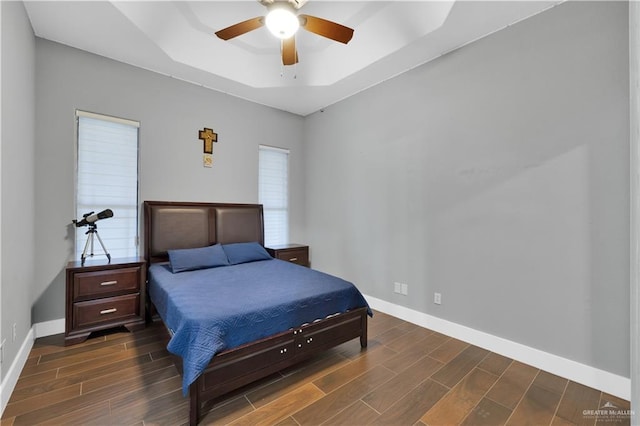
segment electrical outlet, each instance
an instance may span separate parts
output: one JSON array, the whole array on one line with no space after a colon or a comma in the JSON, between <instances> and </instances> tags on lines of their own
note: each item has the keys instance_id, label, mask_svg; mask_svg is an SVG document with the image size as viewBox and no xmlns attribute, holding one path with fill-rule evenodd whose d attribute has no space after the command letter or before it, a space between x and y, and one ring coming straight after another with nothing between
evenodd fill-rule
<instances>
[{"instance_id":1,"label":"electrical outlet","mask_svg":"<svg viewBox=\"0 0 640 426\"><path fill-rule=\"evenodd\" d=\"M14 343L17 337L17 324L15 323L13 323L12 330L12 340Z\"/></svg>"},{"instance_id":2,"label":"electrical outlet","mask_svg":"<svg viewBox=\"0 0 640 426\"><path fill-rule=\"evenodd\" d=\"M408 285L404 283L396 282L394 282L394 293L405 295L409 294L408 293Z\"/></svg>"},{"instance_id":3,"label":"electrical outlet","mask_svg":"<svg viewBox=\"0 0 640 426\"><path fill-rule=\"evenodd\" d=\"M434 293L434 304L436 304L440 305L442 303L441 298L441 293L436 293L438 292Z\"/></svg>"}]
</instances>

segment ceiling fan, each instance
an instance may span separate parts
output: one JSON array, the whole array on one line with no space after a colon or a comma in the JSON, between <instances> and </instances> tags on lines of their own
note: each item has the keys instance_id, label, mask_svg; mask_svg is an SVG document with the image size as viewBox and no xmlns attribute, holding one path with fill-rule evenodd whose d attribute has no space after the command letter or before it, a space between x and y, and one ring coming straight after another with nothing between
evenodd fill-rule
<instances>
[{"instance_id":1,"label":"ceiling fan","mask_svg":"<svg viewBox=\"0 0 640 426\"><path fill-rule=\"evenodd\" d=\"M296 13L308 0L257 0L263 5L267 7L268 13L264 16L249 19L220 30L215 33L221 39L228 40L259 28L265 25L277 37L281 39L282 65L294 65L299 61L294 36L299 27L318 35L346 44L351 40L354 30L340 24L324 19L309 15Z\"/></svg>"}]
</instances>

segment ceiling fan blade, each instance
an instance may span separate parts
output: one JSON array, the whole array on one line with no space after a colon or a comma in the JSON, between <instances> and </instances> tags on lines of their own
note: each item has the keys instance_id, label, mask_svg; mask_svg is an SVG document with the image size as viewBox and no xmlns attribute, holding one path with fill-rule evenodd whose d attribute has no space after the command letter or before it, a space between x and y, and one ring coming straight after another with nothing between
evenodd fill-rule
<instances>
[{"instance_id":1,"label":"ceiling fan blade","mask_svg":"<svg viewBox=\"0 0 640 426\"><path fill-rule=\"evenodd\" d=\"M215 33L218 37L224 40L228 40L251 31L259 28L264 25L264 17L257 17L236 24L228 27L224 29L220 30Z\"/></svg>"},{"instance_id":2,"label":"ceiling fan blade","mask_svg":"<svg viewBox=\"0 0 640 426\"><path fill-rule=\"evenodd\" d=\"M295 40L295 36L290 37L290 38L282 40L282 59L283 65L295 65L298 61L298 57L297 53Z\"/></svg>"},{"instance_id":3,"label":"ceiling fan blade","mask_svg":"<svg viewBox=\"0 0 640 426\"><path fill-rule=\"evenodd\" d=\"M301 27L311 32L324 37L346 44L351 40L354 30L340 24L328 20L308 15L303 14L299 15Z\"/></svg>"}]
</instances>

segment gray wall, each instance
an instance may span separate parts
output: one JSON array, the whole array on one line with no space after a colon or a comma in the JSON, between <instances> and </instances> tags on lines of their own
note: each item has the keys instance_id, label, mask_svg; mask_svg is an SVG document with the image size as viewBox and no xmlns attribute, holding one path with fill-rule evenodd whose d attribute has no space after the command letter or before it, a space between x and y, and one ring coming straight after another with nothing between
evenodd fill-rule
<instances>
[{"instance_id":1,"label":"gray wall","mask_svg":"<svg viewBox=\"0 0 640 426\"><path fill-rule=\"evenodd\" d=\"M305 123L307 150L307 228L314 266L354 281L367 294L629 378L629 118L628 3L568 2L505 29L310 116ZM393 294L393 281L409 284L409 296ZM433 292L442 292L442 306L433 305Z\"/></svg>"},{"instance_id":2,"label":"gray wall","mask_svg":"<svg viewBox=\"0 0 640 426\"><path fill-rule=\"evenodd\" d=\"M293 239L310 243L314 266L349 278L371 295L628 377L629 345L629 242L628 155L629 125L627 3L567 3L490 36L304 119L39 39L33 64L33 37L21 4L2 2L2 337L8 337L12 322L29 322L28 311L33 301L33 323L64 317L64 264L72 256L73 180L74 108L141 120L141 199L256 201L257 144L262 143L292 148ZM213 169L201 168L201 144L195 132L206 125L219 133ZM393 281L409 283L409 298L392 293ZM33 70L36 80L35 135L29 123L33 122ZM443 293L442 306L431 304L434 290ZM25 338L20 328L17 343ZM36 273L28 269L37 262Z\"/></svg>"},{"instance_id":3,"label":"gray wall","mask_svg":"<svg viewBox=\"0 0 640 426\"><path fill-rule=\"evenodd\" d=\"M0 2L2 13L1 29L2 33L1 59L2 69L1 90L2 94L1 155L1 231L0 267L1 273L1 339L6 339L3 366L3 375L13 361L31 326L30 310L35 267L43 260L35 257L34 234L36 227L34 204L34 160L35 83L34 79L35 61L35 39L22 2ZM16 340L12 339L12 325L16 324Z\"/></svg>"},{"instance_id":4,"label":"gray wall","mask_svg":"<svg viewBox=\"0 0 640 426\"><path fill-rule=\"evenodd\" d=\"M303 227L304 186L302 137L303 121L301 117L262 106L48 41L37 38L36 53L37 123L36 127L37 153L36 160L36 216L38 227L35 256L38 261L35 283L33 323L64 318L64 269L66 262L72 258L73 230L69 225L74 216L74 112L76 108L140 121L140 200L220 201L253 203L258 201L257 176L259 143L291 149L291 194L292 238L297 238ZM218 134L219 141L214 147L214 168L202 167L202 142L198 138L198 129L212 127Z\"/></svg>"},{"instance_id":5,"label":"gray wall","mask_svg":"<svg viewBox=\"0 0 640 426\"><path fill-rule=\"evenodd\" d=\"M631 261L630 268L630 312L631 378L631 407L632 413L631 424L640 424L640 413L638 409L640 401L640 172L640 18L640 4L636 2L629 2L629 54L630 108L630 165L631 169L630 182L630 209L631 215L630 222L631 250L630 257Z\"/></svg>"}]
</instances>

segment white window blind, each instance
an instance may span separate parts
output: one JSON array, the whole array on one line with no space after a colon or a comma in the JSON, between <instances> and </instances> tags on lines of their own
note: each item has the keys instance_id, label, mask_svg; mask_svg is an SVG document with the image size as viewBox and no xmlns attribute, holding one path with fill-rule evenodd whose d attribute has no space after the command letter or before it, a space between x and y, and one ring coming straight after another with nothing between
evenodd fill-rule
<instances>
[{"instance_id":1,"label":"white window blind","mask_svg":"<svg viewBox=\"0 0 640 426\"><path fill-rule=\"evenodd\" d=\"M263 205L265 232L265 245L270 246L288 243L289 238L288 231L288 164L289 150L260 145L259 150L259 202Z\"/></svg>"},{"instance_id":2,"label":"white window blind","mask_svg":"<svg viewBox=\"0 0 640 426\"><path fill-rule=\"evenodd\" d=\"M96 221L98 233L112 258L138 256L138 122L120 119L96 114L77 111L77 163L76 186L76 217L81 220L84 214L92 212L98 213L106 209L113 210L113 217ZM76 242L75 246L76 258L80 258L88 238L86 226L76 229ZM102 247L95 237L93 251L96 257L104 255Z\"/></svg>"}]
</instances>

